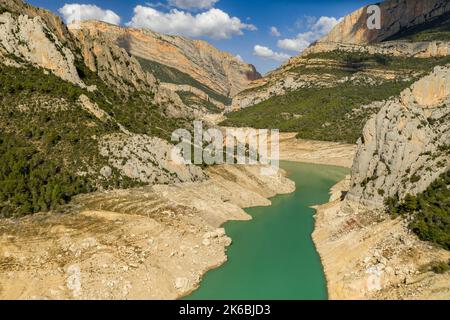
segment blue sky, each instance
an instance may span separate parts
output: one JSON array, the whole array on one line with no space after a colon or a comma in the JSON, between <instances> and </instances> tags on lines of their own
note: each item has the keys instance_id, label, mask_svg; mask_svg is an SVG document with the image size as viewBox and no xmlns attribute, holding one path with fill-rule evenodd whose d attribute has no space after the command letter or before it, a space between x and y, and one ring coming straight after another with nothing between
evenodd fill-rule
<instances>
[{"instance_id":1,"label":"blue sky","mask_svg":"<svg viewBox=\"0 0 450 320\"><path fill-rule=\"evenodd\" d=\"M73 8L81 8L81 19L94 17L118 24L139 27L147 27L163 33L180 34L194 38L206 40L218 48L243 58L246 62L254 64L262 74L277 67L290 56L296 55L311 41L325 33L343 16L367 4L377 2L368 0L195 0L130 0L126 1L110 0L28 0L30 4L48 9L68 19L72 19ZM98 6L98 10L91 6L74 6L74 4ZM60 11L66 5L66 10Z\"/></svg>"}]
</instances>

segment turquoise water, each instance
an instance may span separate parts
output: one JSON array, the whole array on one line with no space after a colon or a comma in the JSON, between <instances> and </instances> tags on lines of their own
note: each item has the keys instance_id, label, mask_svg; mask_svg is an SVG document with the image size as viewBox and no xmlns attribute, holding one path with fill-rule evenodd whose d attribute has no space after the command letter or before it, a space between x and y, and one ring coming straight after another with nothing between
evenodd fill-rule
<instances>
[{"instance_id":1,"label":"turquoise water","mask_svg":"<svg viewBox=\"0 0 450 320\"><path fill-rule=\"evenodd\" d=\"M315 211L309 207L313 205L322 204L328 201L330 188L347 174L348 170L344 168L318 165L284 162L280 165L287 171L290 179L296 182L296 189L295 193L277 196L271 199L273 206L245 209L253 217L253 221L243 222L229 222L224 225L227 233L233 240L233 244L228 250L228 262L221 267L211 271L206 274L199 289L186 299L224 300L239 299L279 299L294 300L327 299L326 284L320 259L313 244L311 236L314 226L314 217Z\"/></svg>"}]
</instances>

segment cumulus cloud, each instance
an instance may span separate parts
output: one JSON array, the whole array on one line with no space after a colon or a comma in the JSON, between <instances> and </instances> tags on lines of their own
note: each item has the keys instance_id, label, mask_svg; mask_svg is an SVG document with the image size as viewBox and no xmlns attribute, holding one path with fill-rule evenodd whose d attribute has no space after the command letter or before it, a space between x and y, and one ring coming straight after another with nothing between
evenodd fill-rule
<instances>
[{"instance_id":1,"label":"cumulus cloud","mask_svg":"<svg viewBox=\"0 0 450 320\"><path fill-rule=\"evenodd\" d=\"M213 7L219 0L168 0L168 5L182 9L190 10L188 9L208 9Z\"/></svg>"},{"instance_id":2,"label":"cumulus cloud","mask_svg":"<svg viewBox=\"0 0 450 320\"><path fill-rule=\"evenodd\" d=\"M85 4L66 4L58 10L62 16L66 23L71 23L76 21L91 20L97 20L106 22L111 24L118 25L120 24L121 18L114 12L110 10L106 10L99 7L95 5Z\"/></svg>"},{"instance_id":3,"label":"cumulus cloud","mask_svg":"<svg viewBox=\"0 0 450 320\"><path fill-rule=\"evenodd\" d=\"M281 36L281 34L275 26L272 26L270 29L270 33L272 36L279 37Z\"/></svg>"},{"instance_id":4,"label":"cumulus cloud","mask_svg":"<svg viewBox=\"0 0 450 320\"><path fill-rule=\"evenodd\" d=\"M243 62L244 62L244 61L241 55L240 56L239 54L235 56L238 61Z\"/></svg>"},{"instance_id":5,"label":"cumulus cloud","mask_svg":"<svg viewBox=\"0 0 450 320\"><path fill-rule=\"evenodd\" d=\"M256 30L255 25L243 23L238 17L231 17L225 12L219 9L213 8L201 13L194 15L190 13L174 9L166 13L157 10L153 8L137 5L134 10L134 15L132 20L126 25L137 28L147 28L161 33L194 37L206 36L215 39L228 39L235 35L242 35L244 30Z\"/></svg>"},{"instance_id":6,"label":"cumulus cloud","mask_svg":"<svg viewBox=\"0 0 450 320\"><path fill-rule=\"evenodd\" d=\"M287 39L283 39L278 41L278 47L287 50L293 51L300 52L307 48L311 43L315 41L329 33L333 27L342 20L334 17L330 17L322 16L318 20L314 21L310 21L309 30L305 32L298 34L296 38Z\"/></svg>"},{"instance_id":7,"label":"cumulus cloud","mask_svg":"<svg viewBox=\"0 0 450 320\"><path fill-rule=\"evenodd\" d=\"M291 57L287 54L283 53L275 52L271 49L267 47L259 45L255 45L254 50L254 55L265 58L277 61L283 62L289 59Z\"/></svg>"}]
</instances>

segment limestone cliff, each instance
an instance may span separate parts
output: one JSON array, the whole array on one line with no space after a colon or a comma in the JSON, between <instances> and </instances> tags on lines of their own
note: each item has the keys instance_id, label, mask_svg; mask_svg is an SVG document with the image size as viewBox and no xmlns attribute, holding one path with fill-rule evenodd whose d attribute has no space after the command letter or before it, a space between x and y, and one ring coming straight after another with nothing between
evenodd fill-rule
<instances>
[{"instance_id":1,"label":"limestone cliff","mask_svg":"<svg viewBox=\"0 0 450 320\"><path fill-rule=\"evenodd\" d=\"M86 86L82 78L87 76L82 70L84 65L92 72L96 74L111 88L127 95L137 92L142 92L151 97L151 103L158 105L167 116L178 118L192 118L209 112L204 107L186 106L176 92L160 85L152 73L142 68L139 62L104 33L94 29L69 28L55 15L45 10L33 7L19 0L2 0L0 4L4 11L0 16L0 55L4 64L16 66L27 64L46 69L62 79L92 91L98 90L97 85Z\"/></svg>"},{"instance_id":2,"label":"limestone cliff","mask_svg":"<svg viewBox=\"0 0 450 320\"><path fill-rule=\"evenodd\" d=\"M94 21L88 21L81 24L81 29L95 30L104 34L105 36L114 41L127 50L131 55L159 63L176 69L187 74L204 85L225 96L230 97L246 88L250 81L260 78L254 67L241 61L228 53L222 52L218 50L206 42L197 40L191 40L183 37L163 35L149 30L126 28L117 27L106 23Z\"/></svg>"},{"instance_id":3,"label":"limestone cliff","mask_svg":"<svg viewBox=\"0 0 450 320\"><path fill-rule=\"evenodd\" d=\"M74 180L83 177L86 190L105 189L155 183L169 183L204 180L205 175L201 169L195 166L173 165L168 158L171 145L167 141L173 131L179 128L189 128L190 121L196 114L184 104L176 93L163 87L151 73L144 71L139 62L104 34L95 30L69 30L61 20L47 11L35 8L18 0L1 0L0 5L0 65L1 73L0 144L4 143L3 137L20 141L28 148L41 155L45 166L56 165ZM11 216L15 213L6 207L1 216ZM121 136L121 149L117 151L118 140L109 138ZM48 206L44 205L32 210L49 210ZM5 201L0 201L0 208L4 209Z\"/></svg>"},{"instance_id":4,"label":"limestone cliff","mask_svg":"<svg viewBox=\"0 0 450 320\"><path fill-rule=\"evenodd\" d=\"M103 80L115 88L123 92L136 91L141 91L154 92L156 88L156 80L153 75L143 71L138 62L127 54L126 51L113 44L99 32L92 30L70 29L77 40L81 48L81 52L85 64L92 72L96 72Z\"/></svg>"},{"instance_id":5,"label":"limestone cliff","mask_svg":"<svg viewBox=\"0 0 450 320\"><path fill-rule=\"evenodd\" d=\"M450 165L450 66L436 67L433 72L415 83L398 97L385 102L378 114L369 120L360 141L350 177L333 188L333 196L330 203L318 208L316 227L313 238L324 265L330 299L437 299L448 300L450 296L449 272L434 272L432 266L439 262L446 264L450 257L450 252L441 246L420 240L410 222L416 217L405 215L395 218L385 210L384 200L390 197L404 199L407 194L416 195L424 191L444 172L449 171ZM442 208L443 216L448 215L448 208L444 204ZM446 222L445 217L441 222L445 229ZM424 205L432 205L424 200Z\"/></svg>"},{"instance_id":6,"label":"limestone cliff","mask_svg":"<svg viewBox=\"0 0 450 320\"><path fill-rule=\"evenodd\" d=\"M370 16L368 13L368 6L365 6L348 15L327 35L317 42L331 42L357 44L364 44L380 42L386 40L402 31L412 28L418 25L429 23L450 11L450 3L446 0L389 0L376 4L379 6L381 15L381 29L368 29L367 22Z\"/></svg>"},{"instance_id":7,"label":"limestone cliff","mask_svg":"<svg viewBox=\"0 0 450 320\"><path fill-rule=\"evenodd\" d=\"M422 192L445 171L449 169L450 163L449 145L450 137L450 67L437 67L432 74L419 80L410 88L403 91L400 98L387 101L378 114L369 120L364 129L363 136L359 142L358 152L353 167L351 188L347 198L371 207L382 207L385 198L397 196L402 200L408 193L414 195Z\"/></svg>"}]
</instances>

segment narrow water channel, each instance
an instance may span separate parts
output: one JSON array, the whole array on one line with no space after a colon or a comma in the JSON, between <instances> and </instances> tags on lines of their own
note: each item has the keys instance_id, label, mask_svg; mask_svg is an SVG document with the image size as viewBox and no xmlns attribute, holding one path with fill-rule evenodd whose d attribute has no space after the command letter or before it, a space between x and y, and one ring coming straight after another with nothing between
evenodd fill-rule
<instances>
[{"instance_id":1,"label":"narrow water channel","mask_svg":"<svg viewBox=\"0 0 450 320\"><path fill-rule=\"evenodd\" d=\"M224 225L227 233L233 240L233 244L228 250L228 262L221 267L211 271L206 274L199 289L186 299L190 300L203 299L209 300L248 299L284 299L288 300L301 299L327 299L326 283L321 262L311 238L314 226L314 216L315 212L310 206L328 202L330 188L344 177L348 172L346 168L288 162L282 162L281 166L287 171L290 179L296 182L296 191L288 195L282 195L272 198L272 206L251 208L245 210L253 217L253 221L243 222L229 222Z\"/></svg>"}]
</instances>

